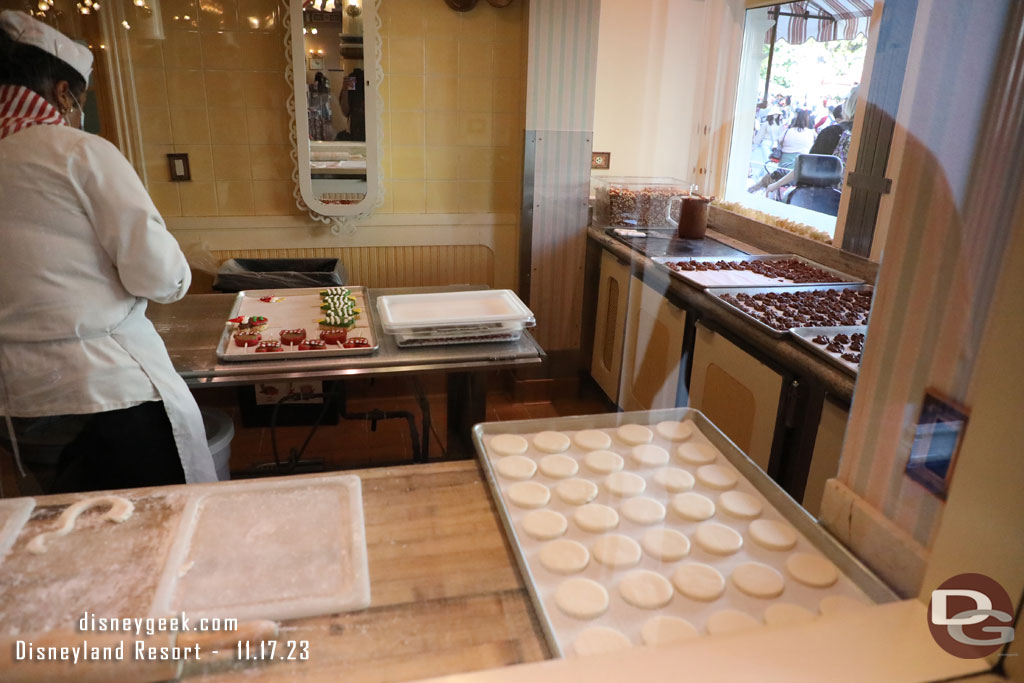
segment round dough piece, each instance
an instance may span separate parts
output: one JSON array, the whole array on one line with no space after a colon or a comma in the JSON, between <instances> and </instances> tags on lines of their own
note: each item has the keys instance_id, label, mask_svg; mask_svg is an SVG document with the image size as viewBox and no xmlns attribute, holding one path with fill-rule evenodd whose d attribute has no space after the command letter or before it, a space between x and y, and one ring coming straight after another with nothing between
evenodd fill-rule
<instances>
[{"instance_id":1,"label":"round dough piece","mask_svg":"<svg viewBox=\"0 0 1024 683\"><path fill-rule=\"evenodd\" d=\"M620 497L629 497L641 494L646 489L646 481L640 476L630 472L615 472L607 476L605 480L605 485L609 492Z\"/></svg>"},{"instance_id":2,"label":"round dough piece","mask_svg":"<svg viewBox=\"0 0 1024 683\"><path fill-rule=\"evenodd\" d=\"M685 535L673 529L665 528L656 528L646 531L641 540L641 544L645 552L652 557L661 561L674 562L688 555L690 550L690 541Z\"/></svg>"},{"instance_id":3,"label":"round dough piece","mask_svg":"<svg viewBox=\"0 0 1024 683\"><path fill-rule=\"evenodd\" d=\"M641 630L641 636L646 646L654 646L682 642L699 637L699 632L691 623L678 617L662 616L655 616L645 622Z\"/></svg>"},{"instance_id":4,"label":"round dough piece","mask_svg":"<svg viewBox=\"0 0 1024 683\"><path fill-rule=\"evenodd\" d=\"M579 635L573 643L573 649L577 655L582 657L618 651L632 647L631 641L618 630L607 627L590 627Z\"/></svg>"},{"instance_id":5,"label":"round dough piece","mask_svg":"<svg viewBox=\"0 0 1024 683\"><path fill-rule=\"evenodd\" d=\"M572 441L580 448L587 451L591 451L608 449L611 445L611 437L604 432L597 430L582 430L573 434Z\"/></svg>"},{"instance_id":6,"label":"round dough piece","mask_svg":"<svg viewBox=\"0 0 1024 683\"><path fill-rule=\"evenodd\" d=\"M696 476L697 480L704 486L718 490L725 490L733 488L736 484L738 480L738 475L732 470L726 467L719 465L705 465L697 469Z\"/></svg>"},{"instance_id":7,"label":"round dough piece","mask_svg":"<svg viewBox=\"0 0 1024 683\"><path fill-rule=\"evenodd\" d=\"M617 429L616 436L625 443L631 445L637 445L649 443L653 440L653 433L647 426L631 424L621 426Z\"/></svg>"},{"instance_id":8,"label":"round dough piece","mask_svg":"<svg viewBox=\"0 0 1024 683\"><path fill-rule=\"evenodd\" d=\"M706 602L717 600L723 593L725 588L725 580L719 571L709 565L693 562L688 562L677 567L672 576L672 582L678 592L684 596L691 599Z\"/></svg>"},{"instance_id":9,"label":"round dough piece","mask_svg":"<svg viewBox=\"0 0 1024 683\"><path fill-rule=\"evenodd\" d=\"M616 510L603 504L591 503L578 508L573 514L573 518L577 525L585 531L593 533L603 533L617 527L619 523L619 516Z\"/></svg>"},{"instance_id":10,"label":"round dough piece","mask_svg":"<svg viewBox=\"0 0 1024 683\"><path fill-rule=\"evenodd\" d=\"M739 551L743 543L742 535L730 527L716 522L706 522L698 527L694 535L694 542L707 552L717 555L730 555Z\"/></svg>"},{"instance_id":11,"label":"round dough piece","mask_svg":"<svg viewBox=\"0 0 1024 683\"><path fill-rule=\"evenodd\" d=\"M669 453L664 449L658 446L649 444L644 444L633 447L630 453L632 458L638 465L646 467L659 466L667 464L670 459Z\"/></svg>"},{"instance_id":12,"label":"round dough piece","mask_svg":"<svg viewBox=\"0 0 1024 683\"><path fill-rule=\"evenodd\" d=\"M719 635L754 629L761 625L757 620L746 613L733 609L726 609L713 614L708 618L707 625L707 630L710 635Z\"/></svg>"},{"instance_id":13,"label":"round dough piece","mask_svg":"<svg viewBox=\"0 0 1024 683\"><path fill-rule=\"evenodd\" d=\"M559 539L546 544L539 553L540 564L550 571L559 574L571 574L581 572L589 563L590 555L586 547L575 541L568 539Z\"/></svg>"},{"instance_id":14,"label":"round dough piece","mask_svg":"<svg viewBox=\"0 0 1024 683\"><path fill-rule=\"evenodd\" d=\"M537 465L533 460L527 457L519 455L512 455L503 458L497 461L495 466L499 474L503 477L508 479L523 480L531 478L537 470Z\"/></svg>"},{"instance_id":15,"label":"round dough piece","mask_svg":"<svg viewBox=\"0 0 1024 683\"><path fill-rule=\"evenodd\" d=\"M807 586L822 588L833 585L838 579L838 570L834 564L822 556L816 554L800 552L790 555L786 562L786 569L793 578Z\"/></svg>"},{"instance_id":16,"label":"round dough piece","mask_svg":"<svg viewBox=\"0 0 1024 683\"><path fill-rule=\"evenodd\" d=\"M796 545L798 538L796 531L787 524L772 520L753 520L748 527L748 534L755 543L769 550L782 551L790 550Z\"/></svg>"},{"instance_id":17,"label":"round dough piece","mask_svg":"<svg viewBox=\"0 0 1024 683\"><path fill-rule=\"evenodd\" d=\"M703 521L711 518L715 513L715 504L707 497L697 493L691 492L677 494L673 497L670 503L671 507L676 514L688 520L695 521Z\"/></svg>"},{"instance_id":18,"label":"round dough piece","mask_svg":"<svg viewBox=\"0 0 1024 683\"><path fill-rule=\"evenodd\" d=\"M764 611L764 622L770 626L781 626L801 624L813 621L816 615L805 608L798 605L787 603L778 603L770 606Z\"/></svg>"},{"instance_id":19,"label":"round dough piece","mask_svg":"<svg viewBox=\"0 0 1024 683\"><path fill-rule=\"evenodd\" d=\"M696 432L696 427L692 421L687 420L682 422L674 421L664 421L659 423L654 427L657 434L663 438L673 441L684 441L690 438Z\"/></svg>"},{"instance_id":20,"label":"round dough piece","mask_svg":"<svg viewBox=\"0 0 1024 683\"><path fill-rule=\"evenodd\" d=\"M718 507L730 516L741 519L754 519L762 514L763 506L760 500L754 496L749 494L737 491L726 491L721 494L718 499Z\"/></svg>"},{"instance_id":21,"label":"round dough piece","mask_svg":"<svg viewBox=\"0 0 1024 683\"><path fill-rule=\"evenodd\" d=\"M520 455L524 454L528 449L529 445L526 439L519 435L507 434L501 434L493 437L489 443L489 449L499 456Z\"/></svg>"},{"instance_id":22,"label":"round dough piece","mask_svg":"<svg viewBox=\"0 0 1024 683\"><path fill-rule=\"evenodd\" d=\"M670 603L674 592L671 584L666 578L659 574L648 570L635 570L628 573L619 583L619 591L622 597L628 604L641 609L658 609L664 607Z\"/></svg>"},{"instance_id":23,"label":"round dough piece","mask_svg":"<svg viewBox=\"0 0 1024 683\"><path fill-rule=\"evenodd\" d=\"M735 586L742 592L755 598L768 599L778 597L784 589L785 581L781 573L769 566L758 562L748 562L739 565L734 569L730 577Z\"/></svg>"},{"instance_id":24,"label":"round dough piece","mask_svg":"<svg viewBox=\"0 0 1024 683\"><path fill-rule=\"evenodd\" d=\"M560 453L568 450L571 444L569 437L560 432L550 431L544 431L537 434L533 437L533 444L539 450L546 453Z\"/></svg>"},{"instance_id":25,"label":"round dough piece","mask_svg":"<svg viewBox=\"0 0 1024 683\"><path fill-rule=\"evenodd\" d=\"M591 619L601 615L607 610L609 603L609 596L604 587L592 580L580 577L575 577L563 581L555 591L555 603L565 614L578 619Z\"/></svg>"},{"instance_id":26,"label":"round dough piece","mask_svg":"<svg viewBox=\"0 0 1024 683\"><path fill-rule=\"evenodd\" d=\"M588 453L584 458L584 465L591 471L601 474L609 474L620 471L624 466L624 459L619 455L613 452L605 450L599 450Z\"/></svg>"},{"instance_id":27,"label":"round dough piece","mask_svg":"<svg viewBox=\"0 0 1024 683\"><path fill-rule=\"evenodd\" d=\"M675 467L666 467L657 471L654 476L654 481L668 491L674 493L678 493L691 490L695 484L695 479L688 471Z\"/></svg>"},{"instance_id":28,"label":"round dough piece","mask_svg":"<svg viewBox=\"0 0 1024 683\"><path fill-rule=\"evenodd\" d=\"M839 595L824 597L819 604L819 608L822 614L827 616L844 612L864 609L869 606L859 600L845 596Z\"/></svg>"},{"instance_id":29,"label":"round dough piece","mask_svg":"<svg viewBox=\"0 0 1024 683\"><path fill-rule=\"evenodd\" d=\"M572 458L568 456L559 454L552 454L544 457L540 460L539 467L542 474L547 477L554 479L562 479L574 476L578 471L579 467L577 462Z\"/></svg>"},{"instance_id":30,"label":"round dough piece","mask_svg":"<svg viewBox=\"0 0 1024 683\"><path fill-rule=\"evenodd\" d=\"M545 506L550 500L550 490L545 486L536 482L528 482L518 482L509 486L506 492L507 497L512 504L518 507L525 508L540 508Z\"/></svg>"},{"instance_id":31,"label":"round dough piece","mask_svg":"<svg viewBox=\"0 0 1024 683\"><path fill-rule=\"evenodd\" d=\"M666 508L655 499L644 496L638 496L624 501L620 506L620 510L623 517L636 524L647 526L663 521L666 515Z\"/></svg>"},{"instance_id":32,"label":"round dough piece","mask_svg":"<svg viewBox=\"0 0 1024 683\"><path fill-rule=\"evenodd\" d=\"M592 548L594 559L606 566L614 568L630 567L635 565L641 560L641 549L638 543L629 537L619 534L609 534L602 537L595 542Z\"/></svg>"},{"instance_id":33,"label":"round dough piece","mask_svg":"<svg viewBox=\"0 0 1024 683\"><path fill-rule=\"evenodd\" d=\"M709 445L702 443L684 443L677 447L676 453L679 458L688 464L697 465L706 465L714 462L718 456L718 451Z\"/></svg>"},{"instance_id":34,"label":"round dough piece","mask_svg":"<svg viewBox=\"0 0 1024 683\"><path fill-rule=\"evenodd\" d=\"M568 523L563 515L555 511L542 509L531 511L524 516L521 522L522 529L529 536L538 540L549 540L560 537L566 532Z\"/></svg>"},{"instance_id":35,"label":"round dough piece","mask_svg":"<svg viewBox=\"0 0 1024 683\"><path fill-rule=\"evenodd\" d=\"M562 501L570 505L582 505L588 503L596 497L598 492L598 486L589 480L578 478L572 478L560 482L556 487L556 493Z\"/></svg>"}]
</instances>

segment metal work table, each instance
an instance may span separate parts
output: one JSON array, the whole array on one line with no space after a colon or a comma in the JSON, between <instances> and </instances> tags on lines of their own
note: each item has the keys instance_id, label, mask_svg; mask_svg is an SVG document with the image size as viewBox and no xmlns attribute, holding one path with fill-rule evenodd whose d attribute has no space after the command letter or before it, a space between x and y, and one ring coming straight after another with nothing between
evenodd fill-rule
<instances>
[{"instance_id":1,"label":"metal work table","mask_svg":"<svg viewBox=\"0 0 1024 683\"><path fill-rule=\"evenodd\" d=\"M473 453L469 429L485 419L486 389L483 372L539 364L547 356L528 331L515 343L491 343L409 348L398 348L392 337L384 332L376 314L376 299L383 295L460 291L483 288L472 286L410 288L367 289L374 328L381 348L373 355L303 360L283 360L222 363L215 353L235 298L234 294L189 295L178 302L166 305L150 304L147 314L164 341L175 368L190 387L241 386L265 382L300 379L325 380L388 375L446 373L448 385L448 449L457 444L466 455Z\"/></svg>"}]
</instances>

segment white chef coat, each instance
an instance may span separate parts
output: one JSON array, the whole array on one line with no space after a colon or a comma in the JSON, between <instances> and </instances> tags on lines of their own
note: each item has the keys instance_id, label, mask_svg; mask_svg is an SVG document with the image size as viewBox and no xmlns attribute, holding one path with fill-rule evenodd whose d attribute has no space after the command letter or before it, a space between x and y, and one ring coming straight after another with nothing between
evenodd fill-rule
<instances>
[{"instance_id":1,"label":"white chef coat","mask_svg":"<svg viewBox=\"0 0 1024 683\"><path fill-rule=\"evenodd\" d=\"M174 370L163 342L145 315L147 299L167 304L183 297L191 281L188 264L130 164L113 145L102 138L67 126L37 125L0 140L0 414L27 417L104 412L156 400L164 401L188 482L216 480L199 409L183 381Z\"/></svg>"}]
</instances>

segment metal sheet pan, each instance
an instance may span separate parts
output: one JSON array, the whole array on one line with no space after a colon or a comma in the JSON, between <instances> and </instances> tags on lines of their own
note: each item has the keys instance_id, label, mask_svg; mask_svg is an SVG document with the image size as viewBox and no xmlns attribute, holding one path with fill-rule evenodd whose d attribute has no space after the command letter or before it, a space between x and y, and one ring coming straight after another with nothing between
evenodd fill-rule
<instances>
[{"instance_id":1,"label":"metal sheet pan","mask_svg":"<svg viewBox=\"0 0 1024 683\"><path fill-rule=\"evenodd\" d=\"M756 490L800 533L873 601L880 604L900 599L886 584L844 547L709 420L699 411L687 407L658 410L476 424L472 436L480 463L540 625L550 649L558 656L564 656L550 618L546 611L509 510L501 492L501 486L486 454L484 436L502 433L527 434L548 430L565 431L612 428L627 424L653 425L662 421L692 419L703 434Z\"/></svg>"},{"instance_id":2,"label":"metal sheet pan","mask_svg":"<svg viewBox=\"0 0 1024 683\"><path fill-rule=\"evenodd\" d=\"M782 254L778 255L764 255L683 257L661 256L651 257L652 261L664 266L675 277L699 289L726 287L761 287L777 286L781 287L830 285L841 284L864 284L863 280L795 254ZM672 269L667 264L682 261L715 262L724 260L734 262L767 261L790 260L796 260L813 267L817 268L841 279L841 282L831 283L798 283L786 281L776 281L760 284L742 285L724 284L718 285L702 282L692 276L695 271L684 271L680 272ZM732 271L718 271L722 272L734 272Z\"/></svg>"},{"instance_id":3,"label":"metal sheet pan","mask_svg":"<svg viewBox=\"0 0 1024 683\"><path fill-rule=\"evenodd\" d=\"M856 333L867 333L867 325L859 326L829 326L798 328L794 328L790 330L798 343L802 344L817 355L824 358L850 374L856 376L859 370L859 364L855 364L841 358L840 354L829 351L823 346L811 341L812 337L823 335L831 337L841 333L849 335Z\"/></svg>"},{"instance_id":4,"label":"metal sheet pan","mask_svg":"<svg viewBox=\"0 0 1024 683\"><path fill-rule=\"evenodd\" d=\"M233 330L226 323L215 353L220 361L233 363L266 362L305 359L309 360L336 357L362 356L375 353L379 347L370 298L364 286L345 286L355 295L361 297L360 322L356 329L360 332L359 336L366 336L370 346L359 348L346 348L338 346L329 346L323 350L313 350L305 351L291 350L269 353L249 353L241 354L228 352ZM245 290L238 293L232 306L229 318L237 317L245 299L258 299L264 296L273 296L290 297L318 295L325 287L309 288L254 290ZM317 332L316 322L314 318L310 324L304 325L314 339ZM272 316L267 316L273 322ZM279 304L266 304L272 306Z\"/></svg>"},{"instance_id":5,"label":"metal sheet pan","mask_svg":"<svg viewBox=\"0 0 1024 683\"><path fill-rule=\"evenodd\" d=\"M738 294L742 293L751 295L770 292L783 293L790 293L800 291L827 290L840 290L851 289L855 291L868 291L873 292L873 286L865 284L834 284L830 285L805 285L762 287L710 288L705 291L715 303L725 308L732 313L742 318L767 334L779 338L787 336L790 330L778 330L764 323L729 303L721 298L724 294Z\"/></svg>"}]
</instances>

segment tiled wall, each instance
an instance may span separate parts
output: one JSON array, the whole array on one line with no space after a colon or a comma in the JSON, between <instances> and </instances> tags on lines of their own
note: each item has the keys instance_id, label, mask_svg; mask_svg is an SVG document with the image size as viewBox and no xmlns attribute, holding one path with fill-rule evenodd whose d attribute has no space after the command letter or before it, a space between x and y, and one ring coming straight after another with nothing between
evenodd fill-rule
<instances>
[{"instance_id":1,"label":"tiled wall","mask_svg":"<svg viewBox=\"0 0 1024 683\"><path fill-rule=\"evenodd\" d=\"M281 3L271 0L166 0L160 4L166 37L153 40L140 31L129 34L141 122L144 160L150 193L164 216L276 216L298 213L292 194L290 146ZM470 13L455 13L441 1L382 0L384 95L382 180L386 198L381 213L516 213L519 205L522 158L523 101L522 44L525 34L525 0L499 10L482 2ZM193 182L169 183L166 153L188 152Z\"/></svg>"}]
</instances>

